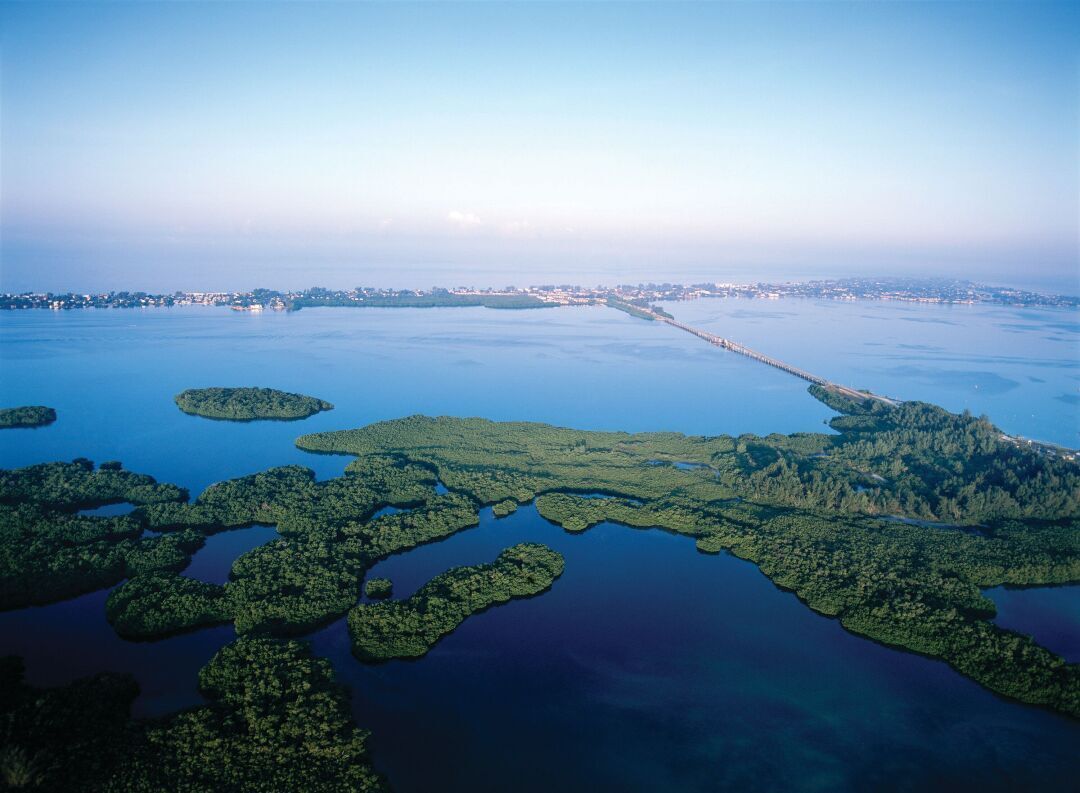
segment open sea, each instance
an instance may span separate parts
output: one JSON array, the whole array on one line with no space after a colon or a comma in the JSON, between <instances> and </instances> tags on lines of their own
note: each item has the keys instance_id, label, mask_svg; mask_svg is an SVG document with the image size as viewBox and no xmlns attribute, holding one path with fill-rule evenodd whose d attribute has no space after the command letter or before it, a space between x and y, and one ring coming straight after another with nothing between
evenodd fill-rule
<instances>
[{"instance_id":1,"label":"open sea","mask_svg":"<svg viewBox=\"0 0 1080 793\"><path fill-rule=\"evenodd\" d=\"M351 689L357 722L370 730L373 760L396 790L785 790L1077 789L1080 722L1000 698L939 663L853 636L770 583L753 565L729 556L700 555L689 538L604 524L574 536L542 520L531 505L502 520L484 510L479 527L381 562L371 574L393 578L396 597L407 597L428 579L452 566L493 560L503 547L526 540L544 542L565 555L566 571L549 592L475 615L421 660L365 666L351 658L343 620L308 637ZM822 431L832 412L807 394L804 382L670 328L599 307L520 311L476 309L308 309L295 313L241 313L218 308L180 307L169 309L0 312L0 405L44 404L57 408L59 420L46 428L0 431L0 467L88 456L200 491L212 482L290 463L308 465L321 479L340 475L349 457L306 454L292 446L295 436L419 413L539 421L587 429L721 434ZM729 299L665 304L677 317L849 386L986 414L1006 432L1080 447L1080 312L1014 308L871 302ZM105 623L104 590L50 606L0 613L0 654L24 654L30 682L50 686L102 670L133 672L143 688L135 714L158 715L198 703L196 672L234 633L228 625L153 642L121 641ZM336 409L299 422L220 423L181 414L171 398L185 387L259 385L306 393L334 402ZM1001 625L1027 633L1073 661L1080 661L1080 586L1023 590L991 589ZM254 527L216 535L196 554L188 575L222 583L235 557L275 536L273 529Z\"/></svg>"}]
</instances>

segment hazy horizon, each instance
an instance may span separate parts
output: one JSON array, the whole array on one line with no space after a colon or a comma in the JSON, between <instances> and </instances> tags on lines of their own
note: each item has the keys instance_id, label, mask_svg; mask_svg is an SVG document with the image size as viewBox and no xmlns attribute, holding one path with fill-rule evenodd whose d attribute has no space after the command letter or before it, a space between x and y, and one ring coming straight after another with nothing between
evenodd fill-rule
<instances>
[{"instance_id":1,"label":"hazy horizon","mask_svg":"<svg viewBox=\"0 0 1080 793\"><path fill-rule=\"evenodd\" d=\"M1056 279L1014 277L988 278L896 271L879 272L830 270L820 271L714 267L668 271L656 276L647 268L614 267L584 271L571 267L549 266L542 270L509 274L504 270L472 267L466 270L456 267L427 267L402 270L364 266L287 268L274 267L272 277L237 273L224 277L211 266L195 266L169 275L155 274L152 279L124 269L61 281L54 287L40 286L41 279L31 279L31 285L18 288L0 287L0 291L12 293L97 294L123 291L168 294L175 292L247 292L257 289L298 291L316 287L340 290L359 288L430 290L460 288L496 289L559 285L590 287L610 287L653 283L660 284L732 283L736 284L805 282L862 278L933 280L968 280L983 286L1009 287L1039 293L1072 297L1080 296L1080 288L1071 277Z\"/></svg>"},{"instance_id":2,"label":"hazy horizon","mask_svg":"<svg viewBox=\"0 0 1080 793\"><path fill-rule=\"evenodd\" d=\"M0 288L5 291L190 290L326 287L779 280L864 275L955 277L1069 294L1080 293L1078 269L1078 11L1068 4L293 4L5 4L1 5Z\"/></svg>"}]
</instances>

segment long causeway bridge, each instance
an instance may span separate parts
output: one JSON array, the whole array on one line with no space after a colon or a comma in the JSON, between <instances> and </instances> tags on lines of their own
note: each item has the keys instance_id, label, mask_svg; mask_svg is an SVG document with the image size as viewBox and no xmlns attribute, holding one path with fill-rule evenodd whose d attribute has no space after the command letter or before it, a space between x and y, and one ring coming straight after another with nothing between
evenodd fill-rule
<instances>
[{"instance_id":1,"label":"long causeway bridge","mask_svg":"<svg viewBox=\"0 0 1080 793\"><path fill-rule=\"evenodd\" d=\"M846 386L830 382L824 378L792 365L786 362L752 349L734 341L682 323L671 317L645 310L657 321L663 322L700 338L716 346L745 356L783 371L807 381L832 390L853 399L872 399L891 405L900 404L897 400L854 389Z\"/></svg>"},{"instance_id":2,"label":"long causeway bridge","mask_svg":"<svg viewBox=\"0 0 1080 793\"><path fill-rule=\"evenodd\" d=\"M679 322L669 315L658 313L647 307L634 304L635 316L646 315L652 319L675 327L718 347L743 355L850 398L860 400L871 399L892 406L899 405L901 401L831 382L822 377L750 348L737 342ZM1030 449L1040 454L1062 458L1080 464L1080 452L1065 447L1021 437L1002 434L1001 440Z\"/></svg>"}]
</instances>

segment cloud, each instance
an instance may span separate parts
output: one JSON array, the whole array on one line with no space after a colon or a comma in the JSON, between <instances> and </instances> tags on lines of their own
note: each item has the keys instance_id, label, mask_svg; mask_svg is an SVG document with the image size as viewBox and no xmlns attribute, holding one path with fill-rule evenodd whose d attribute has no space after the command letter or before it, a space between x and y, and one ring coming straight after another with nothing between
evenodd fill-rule
<instances>
[{"instance_id":1,"label":"cloud","mask_svg":"<svg viewBox=\"0 0 1080 793\"><path fill-rule=\"evenodd\" d=\"M514 220L503 225L503 231L509 235L516 235L527 234L532 231L532 226L530 222L526 220Z\"/></svg>"},{"instance_id":2,"label":"cloud","mask_svg":"<svg viewBox=\"0 0 1080 793\"><path fill-rule=\"evenodd\" d=\"M448 213L447 218L448 221L460 227L473 227L481 225L482 221L476 214L469 212L464 212L453 210Z\"/></svg>"}]
</instances>

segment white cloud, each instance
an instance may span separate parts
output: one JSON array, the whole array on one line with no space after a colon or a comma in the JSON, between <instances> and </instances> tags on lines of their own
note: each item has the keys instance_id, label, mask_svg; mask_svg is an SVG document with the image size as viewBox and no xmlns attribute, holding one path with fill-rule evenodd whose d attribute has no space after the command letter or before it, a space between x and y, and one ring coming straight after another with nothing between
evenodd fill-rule
<instances>
[{"instance_id":1,"label":"white cloud","mask_svg":"<svg viewBox=\"0 0 1080 793\"><path fill-rule=\"evenodd\" d=\"M515 220L504 224L503 229L504 233L511 235L522 235L532 233L532 224L526 220Z\"/></svg>"},{"instance_id":2,"label":"white cloud","mask_svg":"<svg viewBox=\"0 0 1080 793\"><path fill-rule=\"evenodd\" d=\"M448 213L447 218L448 221L460 227L473 227L481 225L482 221L476 214L469 212L464 212L453 210Z\"/></svg>"}]
</instances>

